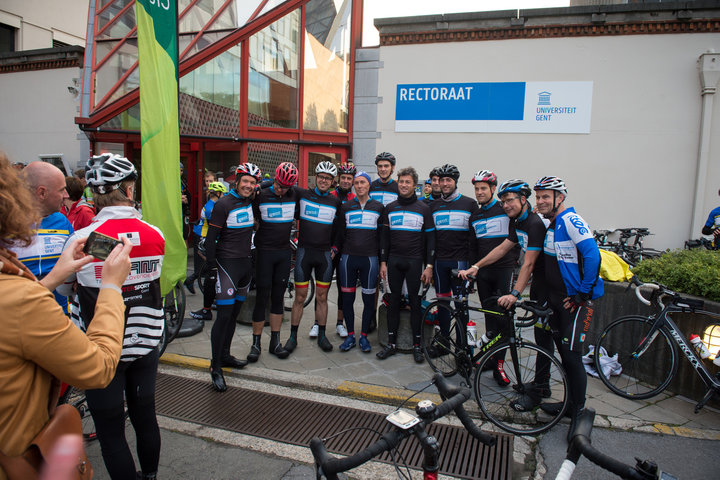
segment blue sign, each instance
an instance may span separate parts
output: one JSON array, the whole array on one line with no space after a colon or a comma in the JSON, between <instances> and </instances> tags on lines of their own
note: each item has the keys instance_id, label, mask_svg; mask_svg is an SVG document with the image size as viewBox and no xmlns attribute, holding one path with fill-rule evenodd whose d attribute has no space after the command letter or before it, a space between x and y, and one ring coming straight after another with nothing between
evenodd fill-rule
<instances>
[{"instance_id":1,"label":"blue sign","mask_svg":"<svg viewBox=\"0 0 720 480\"><path fill-rule=\"evenodd\" d=\"M590 133L593 81L565 82L495 82L473 83L409 84L401 84L396 86L395 132L479 132L534 133Z\"/></svg>"},{"instance_id":2,"label":"blue sign","mask_svg":"<svg viewBox=\"0 0 720 480\"><path fill-rule=\"evenodd\" d=\"M396 108L396 120L523 120L526 82L500 82L498 83L459 83L437 84L411 84L397 85Z\"/></svg>"}]
</instances>

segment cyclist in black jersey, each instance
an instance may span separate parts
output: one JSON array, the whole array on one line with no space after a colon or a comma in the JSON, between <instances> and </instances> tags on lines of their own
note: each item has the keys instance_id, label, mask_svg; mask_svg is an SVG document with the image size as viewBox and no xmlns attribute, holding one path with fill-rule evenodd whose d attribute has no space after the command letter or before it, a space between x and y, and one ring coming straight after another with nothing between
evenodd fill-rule
<instances>
[{"instance_id":1,"label":"cyclist in black jersey","mask_svg":"<svg viewBox=\"0 0 720 480\"><path fill-rule=\"evenodd\" d=\"M460 194L457 188L457 182L461 173L455 165L445 164L437 170L442 191L442 197L429 204L431 210L436 231L436 255L434 269L434 283L436 294L439 299L452 297L453 291L457 294L457 284L453 284L452 269L466 269L475 247L475 236L469 219L479 211L475 200ZM450 326L449 315L446 309L441 309L438 316L440 330L443 335L448 335ZM430 355L435 355L442 352L435 352L431 350Z\"/></svg>"},{"instance_id":2,"label":"cyclist in black jersey","mask_svg":"<svg viewBox=\"0 0 720 480\"><path fill-rule=\"evenodd\" d=\"M355 195L352 191L353 181L357 170L351 160L340 165L338 169L339 173L338 178L338 186L330 192L344 204L348 201L355 199ZM346 338L348 334L344 321L343 310L343 298L340 283L337 279L339 279L339 264L342 251L333 258L333 270L336 280L335 282L337 290L337 318L336 333L342 338ZM312 338L317 338L319 326L316 322L312 328L309 336Z\"/></svg>"},{"instance_id":3,"label":"cyclist in black jersey","mask_svg":"<svg viewBox=\"0 0 720 480\"><path fill-rule=\"evenodd\" d=\"M382 152L375 157L375 162L379 178L371 183L370 192L370 198L379 201L385 206L398 198L398 190L397 183L391 179L396 163L396 159L393 154L386 152Z\"/></svg>"},{"instance_id":4,"label":"cyclist in black jersey","mask_svg":"<svg viewBox=\"0 0 720 480\"><path fill-rule=\"evenodd\" d=\"M470 218L475 234L477 251L475 261L482 258L499 245L508 237L509 226L510 220L500 203L494 196L497 186L497 177L493 172L486 170L481 170L474 175L473 180L475 195L479 205L479 211ZM476 280L479 299L484 308L497 311L498 306L496 301L490 301L489 298L505 295L511 293L513 272L517 264L519 253L519 248L517 245L506 254L490 266L476 272ZM485 314L485 324L487 332L497 333L501 329L503 317L495 315ZM502 374L504 358L496 357L496 378L505 386L505 378Z\"/></svg>"},{"instance_id":5,"label":"cyclist in black jersey","mask_svg":"<svg viewBox=\"0 0 720 480\"><path fill-rule=\"evenodd\" d=\"M513 179L502 184L498 192L504 212L510 219L507 238L503 239L501 243L484 255L468 269L459 273L464 279L467 274L480 274L485 268L502 261L519 245L525 253L522 266L511 292L500 297L497 302L502 308L509 308L521 297L521 293L529 283L532 275L533 280L530 293L530 299L545 302L543 265L539 258L542 251L546 227L541 218L533 211L528 199L531 194L530 186L522 180ZM549 368L549 363L547 367L539 366L536 372L535 389L532 394L521 397L510 405L517 411L528 411L535 407L540 401L544 389L549 389L547 373ZM552 352L552 339L546 324L538 324L534 330L536 342L544 347L550 346ZM509 384L501 363L502 359L498 359L498 365L494 373L496 380L500 386ZM509 326L501 324L500 328Z\"/></svg>"},{"instance_id":6,"label":"cyclist in black jersey","mask_svg":"<svg viewBox=\"0 0 720 480\"><path fill-rule=\"evenodd\" d=\"M249 290L252 274L251 245L255 219L252 206L256 186L261 177L260 169L254 164L246 163L237 167L235 182L230 192L218 201L213 209L206 239L206 255L209 268L217 269L216 291L217 317L211 331L211 340L212 356L210 369L212 384L217 391L226 391L226 385L221 367L243 368L247 364L247 360L240 360L230 355L230 350L237 316Z\"/></svg>"},{"instance_id":7,"label":"cyclist in black jersey","mask_svg":"<svg viewBox=\"0 0 720 480\"><path fill-rule=\"evenodd\" d=\"M381 258L380 277L389 282L390 290L390 302L387 312L388 342L382 351L375 354L379 359L383 360L396 353L397 332L399 321L403 282L407 282L408 297L411 310L411 326L413 334L413 358L418 363L425 361L421 348L421 314L420 283L429 284L432 278L435 249L435 230L430 208L416 197L415 190L418 176L414 168L408 167L398 171L399 198L385 208L381 221Z\"/></svg>"},{"instance_id":8,"label":"cyclist in black jersey","mask_svg":"<svg viewBox=\"0 0 720 480\"><path fill-rule=\"evenodd\" d=\"M361 350L366 353L371 352L371 346L367 337L375 303L375 296L379 271L379 243L378 226L384 207L380 202L369 198L370 178L366 172L357 172L353 183L356 197L342 205L339 214L339 228L335 244L342 251L338 281L341 286L343 301L344 316L348 329L348 336L340 347L340 351L347 351L356 346L354 314L354 303L358 278L361 284L363 306L361 333L359 341Z\"/></svg>"},{"instance_id":9,"label":"cyclist in black jersey","mask_svg":"<svg viewBox=\"0 0 720 480\"><path fill-rule=\"evenodd\" d=\"M440 198L442 194L439 181L438 171L439 167L435 167L430 171L429 176L430 183L431 187L431 192L429 196L423 199L425 203L429 204L433 201Z\"/></svg>"},{"instance_id":10,"label":"cyclist in black jersey","mask_svg":"<svg viewBox=\"0 0 720 480\"><path fill-rule=\"evenodd\" d=\"M253 342L247 360L254 363L258 360L261 353L261 338L266 319L265 312L268 299L271 299L269 319L271 334L269 352L281 359L287 358L289 354L280 343L280 331L284 308L284 294L287 288L292 252L289 241L297 203L298 193L293 187L298 181L298 171L294 164L284 161L276 169L272 185L261 190L255 197L253 203L253 213L258 222L258 226L254 239L256 250L256 302L253 312Z\"/></svg>"},{"instance_id":11,"label":"cyclist in black jersey","mask_svg":"<svg viewBox=\"0 0 720 480\"><path fill-rule=\"evenodd\" d=\"M330 190L337 174L337 167L329 161L323 161L316 166L316 187L311 190L298 189L299 193L296 216L299 220L299 233L295 267L295 297L292 309L291 328L290 337L285 344L284 349L291 352L297 347L297 333L303 310L310 276L315 272L316 294L315 317L319 324L317 342L323 351L330 352L333 347L325 334L328 307L327 302L328 290L332 280L332 260L339 250L332 243L337 232L339 221L337 214L342 202L336 197L330 194Z\"/></svg>"}]
</instances>

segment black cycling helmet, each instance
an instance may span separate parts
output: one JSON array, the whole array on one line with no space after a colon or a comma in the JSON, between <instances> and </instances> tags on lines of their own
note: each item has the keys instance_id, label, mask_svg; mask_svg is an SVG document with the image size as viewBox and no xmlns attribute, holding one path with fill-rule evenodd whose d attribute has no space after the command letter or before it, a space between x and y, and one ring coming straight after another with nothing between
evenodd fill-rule
<instances>
[{"instance_id":1,"label":"black cycling helmet","mask_svg":"<svg viewBox=\"0 0 720 480\"><path fill-rule=\"evenodd\" d=\"M505 182L499 187L498 196L501 197L505 194L513 192L517 193L522 196L529 198L531 194L531 190L528 184L522 180L518 179L513 179Z\"/></svg>"},{"instance_id":2,"label":"black cycling helmet","mask_svg":"<svg viewBox=\"0 0 720 480\"><path fill-rule=\"evenodd\" d=\"M394 155L388 152L382 152L375 157L375 164L377 165L379 161L389 161L393 167L396 165L396 159Z\"/></svg>"},{"instance_id":3,"label":"black cycling helmet","mask_svg":"<svg viewBox=\"0 0 720 480\"><path fill-rule=\"evenodd\" d=\"M353 163L341 163L339 167L339 174L346 174L353 175L353 176L357 173L357 169Z\"/></svg>"},{"instance_id":4,"label":"black cycling helmet","mask_svg":"<svg viewBox=\"0 0 720 480\"><path fill-rule=\"evenodd\" d=\"M430 171L429 176L429 178L432 179L432 177L436 177L440 175L438 173L439 167L435 167Z\"/></svg>"},{"instance_id":5,"label":"black cycling helmet","mask_svg":"<svg viewBox=\"0 0 720 480\"><path fill-rule=\"evenodd\" d=\"M446 164L440 167L436 167L438 177L442 178L444 177L448 177L452 178L456 183L460 176L459 169L454 165L450 164Z\"/></svg>"}]
</instances>

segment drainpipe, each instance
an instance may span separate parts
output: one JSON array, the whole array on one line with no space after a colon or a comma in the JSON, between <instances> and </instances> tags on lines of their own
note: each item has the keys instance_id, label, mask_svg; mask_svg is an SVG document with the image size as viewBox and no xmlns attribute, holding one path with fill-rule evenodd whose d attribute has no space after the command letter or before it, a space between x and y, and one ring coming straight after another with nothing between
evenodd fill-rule
<instances>
[{"instance_id":1,"label":"drainpipe","mask_svg":"<svg viewBox=\"0 0 720 480\"><path fill-rule=\"evenodd\" d=\"M699 236L705 219L704 202L706 187L706 180L709 161L713 106L716 87L720 78L720 54L710 50L698 58L698 68L700 72L702 104L699 145L695 189L695 195L691 228L688 238L695 238Z\"/></svg>"}]
</instances>

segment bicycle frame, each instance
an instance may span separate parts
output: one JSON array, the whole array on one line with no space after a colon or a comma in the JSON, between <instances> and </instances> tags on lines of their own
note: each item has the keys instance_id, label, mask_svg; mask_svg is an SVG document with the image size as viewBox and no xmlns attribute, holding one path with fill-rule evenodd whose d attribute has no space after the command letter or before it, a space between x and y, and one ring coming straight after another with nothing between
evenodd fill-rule
<instances>
[{"instance_id":1,"label":"bicycle frame","mask_svg":"<svg viewBox=\"0 0 720 480\"><path fill-rule=\"evenodd\" d=\"M651 329L647 337L640 343L639 348L638 356L642 355L657 334L657 330L664 329L675 342L692 366L703 382L710 390L704 399L699 403L695 413L709 400L713 393L720 392L720 382L705 366L703 362L684 334L680 331L677 324L667 315L671 313L679 313L688 310L682 307L676 307L672 304L668 304L658 316ZM720 320L720 315L711 312L699 310L695 310L694 313L699 314L704 314Z\"/></svg>"},{"instance_id":2,"label":"bicycle frame","mask_svg":"<svg viewBox=\"0 0 720 480\"><path fill-rule=\"evenodd\" d=\"M664 330L674 341L708 389L708 391L702 400L695 407L696 414L715 393L720 393L720 380L709 371L687 338L672 319L669 314L688 312L695 314L706 315L716 319L720 319L720 314L695 308L689 301L671 292L662 291L663 294L670 294L674 296L673 300L664 305L658 297L657 303L662 306L662 310L656 317L646 337L642 339L632 356L640 358L657 336L660 329ZM639 292L636 288L636 294L643 303L650 304Z\"/></svg>"}]
</instances>

